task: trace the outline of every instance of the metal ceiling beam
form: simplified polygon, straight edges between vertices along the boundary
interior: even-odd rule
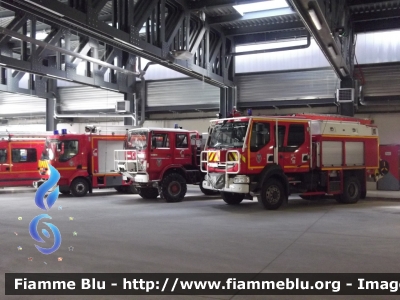
[[[386,19],[397,18],[397,20],[400,16],[400,7],[397,9],[390,9],[378,11],[371,11],[364,13],[353,13],[352,18],[353,22],[368,21]],[[399,22],[398,25],[400,27]],[[397,22],[399,21],[398,19]]]
[[[163,19],[161,15],[163,9],[158,9],[156,4],[155,9],[144,9],[145,12],[151,11],[151,15],[147,16],[146,20],[154,20],[148,28],[150,30],[145,37],[139,35],[140,28],[133,26],[128,27],[128,32],[108,25],[98,20],[98,15],[94,14],[93,4],[93,0],[82,0],[85,4],[88,12],[86,13],[54,0],[31,0],[28,2],[21,0],[3,0],[1,3],[2,6],[14,11],[22,11],[33,14],[39,18],[43,18],[46,22],[53,23],[64,28],[70,28],[79,35],[83,35],[94,39],[111,46],[116,47],[124,52],[139,56],[194,78],[203,80],[207,83],[220,87],[233,86],[232,75],[225,77],[215,73],[209,68],[196,66],[195,60],[180,60],[175,58],[170,55],[170,51],[179,50],[188,50],[175,43],[168,45],[166,36],[161,41],[162,34],[158,35],[167,24],[161,24]],[[170,0],[165,4],[169,6],[167,11],[171,11],[171,5],[177,8],[177,13],[186,15],[192,18],[198,18],[190,13],[182,4],[180,0]],[[176,32],[176,41],[181,41],[182,31],[191,30],[190,26],[191,22],[183,22],[181,29]],[[208,32],[212,29],[206,23],[201,22]],[[113,17],[117,19],[119,14],[113,13]],[[118,28],[127,28],[123,26],[118,23]],[[222,33],[219,38],[225,39],[226,38]],[[146,1],[141,2],[145,6]],[[167,21],[164,17],[164,23]],[[205,50],[200,53],[206,53]],[[125,16],[122,21],[126,19]],[[113,20],[116,25],[115,19]]]
[[[296,13],[290,8],[280,8],[282,9],[277,9],[255,12],[247,13],[242,16],[240,13],[237,13],[229,15],[208,18],[208,23],[209,25],[218,24],[222,24],[231,22],[249,20],[266,18],[278,16],[292,15]]]
[[[225,29],[224,32],[226,36],[232,36],[243,35],[270,32],[299,29],[300,28],[304,28],[304,26],[303,22],[299,21],[294,21],[296,22],[289,22],[273,24],[268,24],[256,26],[240,27],[239,28]]]
[[[273,32],[269,32],[254,34],[243,35],[237,36],[234,37],[235,45],[248,44],[260,43],[273,41],[294,38],[306,37],[308,35],[308,31],[305,29],[297,29],[295,30],[281,31]]]
[[[342,54],[342,45],[338,45],[331,33],[335,30],[331,29],[324,14],[325,9],[322,9],[317,1],[303,0],[291,0],[295,8],[302,19],[306,27],[310,32],[321,49],[323,53],[339,78],[342,80],[352,75],[352,65],[349,61],[351,43],[348,44],[349,48],[345,49],[345,54],[347,57]],[[315,12],[319,21],[319,29],[314,22],[310,14],[311,9]],[[331,47],[335,53],[329,50]]]
[[[360,22],[355,22],[353,26],[354,26],[354,29],[355,33],[369,32],[390,30],[399,28],[400,18],[395,19],[393,18],[394,19],[379,20]]]
[[[103,61],[91,57],[86,55],[63,48],[31,38],[8,29],[0,27],[0,33],[7,35],[12,36],[21,40],[35,44],[43,48],[45,48],[66,54],[71,56],[82,60],[91,62],[96,64],[102,66],[115,70],[124,74],[136,75],[140,75],[140,73],[121,68]]]

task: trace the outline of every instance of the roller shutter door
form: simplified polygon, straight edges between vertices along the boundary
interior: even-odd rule
[[[69,112],[90,111],[114,110],[116,101],[124,100],[124,94],[98,88],[88,87],[71,87],[59,88],[60,101],[61,105],[61,111],[65,112]]]
[[[368,97],[389,96],[400,96],[400,65],[399,64],[395,65],[376,65],[360,66],[364,76],[365,82],[363,87],[364,95]]]
[[[251,102],[288,101],[283,105],[290,105],[290,100],[304,100],[306,104],[308,99],[334,99],[335,91],[339,87],[340,82],[334,72],[330,69],[323,69],[286,72],[282,72],[241,75],[237,76],[238,96],[238,102],[243,104]]]
[[[42,98],[35,97],[21,94],[10,93],[4,92],[0,92],[0,116],[6,117],[9,116],[21,116],[38,115],[45,116],[46,108],[46,100]]]
[[[154,108],[160,108],[160,110],[168,110],[169,107],[173,108],[177,108],[180,106],[191,107],[196,108],[196,106],[200,106],[219,107],[220,97],[220,89],[198,80],[180,80],[160,81],[148,82],[146,86],[147,92],[147,107]]]

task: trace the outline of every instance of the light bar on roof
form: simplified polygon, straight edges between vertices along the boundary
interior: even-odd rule
[[[236,5],[232,7],[239,12],[242,16],[246,13],[261,11],[271,10],[276,9],[285,8],[289,7],[289,6],[286,1],[287,0],[272,0],[268,1],[265,1],[248,4]]]

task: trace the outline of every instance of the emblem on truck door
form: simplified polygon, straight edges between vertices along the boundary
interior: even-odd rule
[[[257,154],[256,159],[257,163],[261,163],[262,159],[262,155],[261,154]]]
[[[93,148],[93,155],[95,158],[98,154],[98,151],[96,147],[94,150]]]
[[[156,163],[158,168],[159,167],[161,166],[161,161],[162,163],[161,159],[157,159]]]

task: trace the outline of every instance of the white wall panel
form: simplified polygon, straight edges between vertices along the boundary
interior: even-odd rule
[[[357,59],[359,64],[369,64],[376,63],[395,62],[400,61],[400,30],[394,30],[392,31],[384,31],[365,33],[361,33],[357,35],[356,52]]]
[[[39,115],[37,114],[43,115],[45,114],[46,106],[46,101],[45,99],[21,94],[17,94],[4,92],[0,92],[0,116],[8,116],[12,115],[16,116],[21,115]]]
[[[248,55],[242,56],[238,56],[235,58],[236,62],[236,73],[262,72],[267,71],[274,71],[285,70],[302,69],[326,67],[330,66],[327,60],[314,40],[312,38],[310,47],[305,49],[292,50]]]

